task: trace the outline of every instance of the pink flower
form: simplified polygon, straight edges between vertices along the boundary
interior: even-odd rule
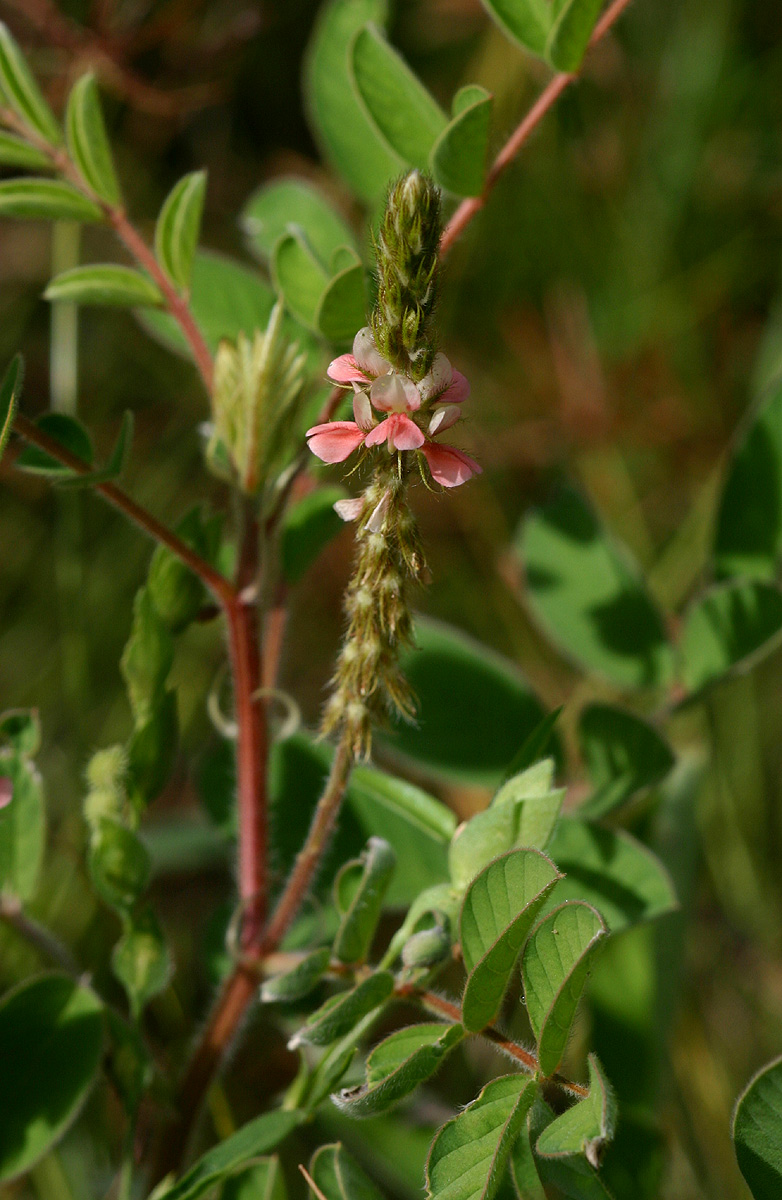
[[[352,386],[354,390],[354,421],[334,421],[312,427],[306,434],[310,449],[326,463],[342,462],[362,445],[371,448],[386,442],[389,452],[421,450],[427,460],[433,478],[444,487],[457,486],[482,470],[470,457],[454,447],[436,444],[431,439],[457,422],[461,416],[460,404],[469,396],[469,383],[462,374],[454,370],[444,354],[438,352],[428,374],[417,383],[395,370],[378,352],[371,329],[366,326],[355,335],[352,354],[341,355],[329,364],[328,375],[335,383]],[[409,414],[418,413],[423,407],[429,412],[428,437]],[[375,424],[374,410],[387,415],[379,424]]]

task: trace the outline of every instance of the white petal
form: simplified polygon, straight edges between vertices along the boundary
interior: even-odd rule
[[[333,508],[343,521],[351,521],[359,518],[363,509],[365,501],[363,497],[342,499],[334,503]]]
[[[422,398],[427,401],[442,393],[450,385],[453,374],[453,369],[447,357],[442,353],[438,353],[435,357],[431,369],[421,381],[419,387]]]
[[[382,532],[390,499],[390,493],[386,491],[367,521],[367,529],[373,533],[378,533]]]
[[[417,386],[408,377],[395,373],[379,377],[371,386],[370,393],[372,403],[378,410],[386,412],[401,412],[415,411],[420,407],[421,399]]]
[[[428,432],[431,437],[450,428],[459,420],[462,415],[460,406],[456,405],[445,405],[435,410],[430,421]]]
[[[368,395],[362,391],[356,391],[353,402],[353,410],[356,423],[362,431],[367,432],[373,428],[374,420],[370,400]]]
[[[381,356],[376,347],[375,340],[371,328],[367,326],[359,330],[354,339],[353,346],[353,356],[363,370],[369,375],[376,376],[387,374],[391,369],[391,364]]]

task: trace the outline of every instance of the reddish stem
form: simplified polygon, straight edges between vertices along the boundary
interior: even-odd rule
[[[499,178],[518,154],[532,133],[568,86],[578,77],[578,73],[559,73],[553,77],[498,154],[488,172],[483,191],[479,196],[466,199],[458,206],[443,232],[440,243],[440,254],[445,255],[459,238],[475,215],[484,207]],[[632,0],[613,0],[595,27],[589,43],[590,48],[602,40],[630,4]]]

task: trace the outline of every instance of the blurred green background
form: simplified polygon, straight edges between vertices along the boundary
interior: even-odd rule
[[[599,694],[536,631],[527,613],[517,566],[508,552],[520,515],[564,476],[578,483],[644,566],[659,602],[677,609],[705,578],[715,499],[726,452],[744,415],[782,366],[782,9],[771,0],[637,0],[508,172],[446,265],[442,307],[442,346],[474,387],[462,444],[483,463],[484,477],[446,497],[415,493],[435,581],[419,604],[517,661],[547,705],[566,703],[562,726],[567,740],[578,704]],[[659,1104],[668,1150],[660,1195],[669,1200],[746,1197],[728,1134],[733,1099],[755,1069],[782,1050],[782,652],[749,674],[721,684],[697,710],[670,727],[678,748],[711,746],[711,764],[701,786],[668,808],[666,861],[684,886],[684,916],[662,932],[672,965],[654,1006],[665,1042]],[[209,167],[204,244],[246,258],[235,214],[259,183],[284,173],[314,179],[357,226],[362,216],[320,163],[306,123],[300,87],[301,58],[318,8],[312,0],[82,0],[0,0],[0,9],[56,100],[89,64],[97,69],[130,211],[146,235],[170,186],[186,170]],[[3,465],[0,507],[0,707],[38,706],[44,729],[43,771],[50,805],[50,857],[37,915],[52,924],[85,963],[101,960],[116,931],[83,882],[81,807],[83,762],[95,748],[125,738],[130,718],[117,664],[151,548],[95,497],[57,493]],[[55,327],[41,293],[53,270],[77,251],[93,261],[115,253],[106,231],[87,230],[78,249],[72,230],[8,222],[0,226],[0,362],[21,348],[27,358],[26,412],[74,402],[101,450],[110,448],[123,410],[133,408],[138,430],[125,485],[142,502],[173,523],[201,496],[225,508],[225,492],[203,470],[199,426],[209,414],[195,371],[151,340],[129,314],[90,309],[79,314],[77,389],[68,387],[76,349],[66,320]],[[499,147],[546,80],[546,70],[504,39],[475,0],[399,0],[390,35],[430,88],[443,102],[463,82],[479,82],[495,94],[495,139]],[[231,896],[229,856],[204,839],[161,843],[162,876],[155,899],[178,956],[176,986],[153,1006],[153,1034],[161,1044],[182,1038],[211,987],[204,948],[214,910]],[[283,681],[314,724],[340,632],[340,596],[351,554],[346,530],[294,590]],[[211,732],[202,701],[222,662],[221,632],[208,623],[189,632],[177,660],[184,748],[175,779],[157,805],[158,818],[197,811],[194,762]],[[610,1015],[612,980],[642,982],[633,963],[646,931],[615,954],[594,1011]],[[6,988],[36,963],[12,934],[0,940],[0,987]],[[106,1163],[81,1163],[79,1127],[107,1120],[96,1099],[61,1149],[87,1178]],[[407,1179],[386,1173],[382,1181],[399,1195],[414,1195],[417,1167],[412,1156]],[[482,793],[455,789],[445,797],[463,814],[483,803]],[[238,1108],[252,1095],[254,1068],[246,1063],[235,1088]],[[284,1080],[291,1066],[278,1038],[267,1070]],[[643,1074],[644,1064],[628,1058],[608,1071]],[[394,1159],[379,1126],[373,1134],[381,1158]],[[269,1052],[268,1028],[251,1036]],[[450,1095],[475,1093],[449,1079]]]

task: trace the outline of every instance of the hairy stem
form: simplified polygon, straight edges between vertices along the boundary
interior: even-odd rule
[[[498,154],[488,172],[483,190],[479,196],[466,199],[458,206],[443,232],[440,243],[440,255],[446,254],[463,233],[473,218],[486,204],[498,180],[518,154],[533,132],[564,91],[578,77],[578,73],[558,73],[551,80],[509,138]],[[630,4],[632,0],[613,0],[595,27],[590,40],[590,48],[603,39]]]

